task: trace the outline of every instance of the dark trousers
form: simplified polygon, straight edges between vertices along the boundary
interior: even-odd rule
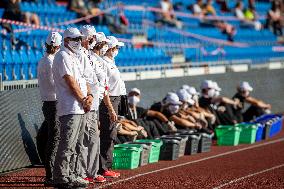
[[[56,117],[56,101],[44,101],[43,104],[42,110],[44,117],[44,121],[41,126],[41,127],[38,132],[37,137],[37,145],[39,153],[41,157],[42,161],[45,166],[46,174],[46,178],[49,179],[53,179],[52,175],[57,148],[59,141],[59,122],[57,118]]]
[[[243,118],[244,122],[246,122],[250,121],[256,117],[258,117],[264,114],[265,113],[263,109],[256,106],[251,105],[246,111],[246,112],[243,113]]]
[[[136,122],[136,123],[144,128],[147,133],[148,137],[146,138],[151,139],[153,139],[160,136],[158,129],[156,127],[155,123],[152,121],[146,120],[148,119],[141,118],[134,121]]]
[[[115,123],[112,123],[109,116],[107,107],[106,106],[103,101],[102,101],[99,108],[100,132],[100,140],[101,138],[100,147],[100,162],[99,169],[98,173],[101,174],[110,169],[111,169],[113,160],[113,155],[114,143],[117,137],[117,130],[115,126]],[[118,112],[118,106],[120,103],[120,97],[110,97],[111,102],[114,109],[117,114]]]

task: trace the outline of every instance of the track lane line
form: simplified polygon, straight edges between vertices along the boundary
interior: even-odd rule
[[[239,181],[241,181],[247,178],[253,177],[253,176],[261,174],[267,172],[284,167],[284,164],[280,164],[282,165],[275,166],[267,169],[265,169],[261,171],[250,174],[239,178],[235,179],[223,184],[213,188],[214,189],[220,189],[231,184],[235,183]]]
[[[180,164],[155,170],[139,174],[126,178],[115,181],[95,188],[99,189],[119,183],[127,181],[140,177],[151,174],[167,170],[183,166],[197,163],[208,160],[216,158],[221,157],[235,153],[236,153],[252,149],[257,148],[268,145],[277,143],[282,142],[284,141],[284,138],[280,138],[280,139],[275,140],[247,147],[235,150],[230,151],[216,155],[211,156],[197,160]]]

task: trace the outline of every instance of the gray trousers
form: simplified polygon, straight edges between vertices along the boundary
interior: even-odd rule
[[[84,122],[85,126],[80,132],[79,136],[79,140],[78,144],[76,148],[78,154],[78,158],[76,162],[76,172],[80,177],[85,178],[87,177],[96,178],[99,167],[100,142],[100,132],[98,126],[98,112],[94,111],[92,111],[85,114],[86,117]]]
[[[83,124],[84,115],[65,115],[60,117],[59,116],[60,126],[60,139],[56,156],[54,166],[53,177],[54,175],[54,181],[57,183],[67,183],[72,182],[74,181],[76,177],[74,167],[75,169],[75,165],[78,154],[77,155],[76,148],[78,142],[79,134],[79,133]]]

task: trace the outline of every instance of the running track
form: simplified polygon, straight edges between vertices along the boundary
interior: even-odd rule
[[[254,188],[277,189],[284,189],[284,129],[278,135],[269,140],[256,143],[252,145],[242,145],[235,147],[225,147],[213,146],[211,152],[182,157],[175,161],[161,161],[157,163],[144,166],[137,169],[120,171],[122,175],[120,178],[111,180],[103,184],[90,185],[88,189],[97,188],[124,189],[152,188],[150,189],[160,188],[167,189],[174,188],[178,189],[183,188],[194,188],[227,189],[231,188],[246,189]],[[44,170],[41,168],[32,168],[0,176],[0,188],[45,188],[42,183],[44,179]]]

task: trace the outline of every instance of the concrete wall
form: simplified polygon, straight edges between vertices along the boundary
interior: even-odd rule
[[[40,100],[39,91],[36,87],[32,89],[23,89],[0,92],[0,173],[17,169],[39,163],[39,159],[37,154],[35,138],[38,130],[41,125],[43,117],[42,115],[41,108],[42,104]],[[273,107],[273,111],[284,111],[284,103],[283,99],[284,95],[284,70],[253,70],[253,71],[241,73],[230,73],[211,75],[183,77],[179,78],[159,79],[151,80],[131,81],[126,83],[128,89],[134,87],[141,88],[143,97],[141,104],[146,107],[150,105],[155,101],[161,100],[168,91],[178,89],[181,85],[186,84],[192,85],[198,88],[201,82],[205,79],[209,79],[216,80],[223,89],[222,94],[226,96],[230,97],[234,94],[236,86],[239,82],[245,80],[250,82],[254,88],[253,96],[263,99],[263,100],[271,103]]]
[[[159,79],[155,79],[136,81],[132,81],[126,82],[127,89],[134,87],[141,89],[142,93],[142,98],[141,105],[147,107],[151,105],[154,101],[158,101],[162,99],[168,91],[175,90],[184,84],[195,86],[199,90],[200,83],[205,79],[211,79],[217,81],[222,90],[221,94],[228,97],[232,97],[236,91],[236,87],[238,83],[242,81],[246,81],[250,82],[254,89],[252,96],[262,99],[267,102],[271,103],[275,112],[284,111],[284,69],[272,70],[262,69],[257,70],[252,70],[248,72],[230,73],[217,74],[194,76],[171,78]]]

